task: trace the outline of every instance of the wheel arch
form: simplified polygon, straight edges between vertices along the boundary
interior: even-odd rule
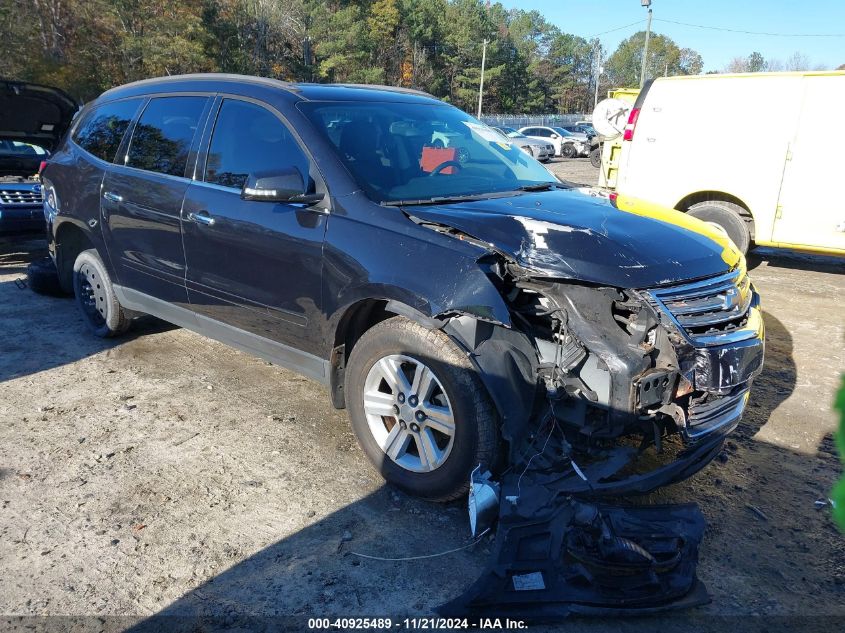
[[[72,293],[73,289],[73,266],[77,257],[82,251],[96,247],[95,242],[87,231],[72,221],[65,221],[58,226],[55,231],[56,256],[55,261],[61,287],[65,292]]]
[[[505,440],[511,440],[518,435],[519,429],[529,418],[534,407],[537,391],[537,367],[539,360],[536,349],[527,336],[511,327],[466,313],[430,316],[405,302],[393,299],[370,299],[360,300],[347,308],[336,327],[330,365],[330,388],[333,406],[345,409],[344,376],[346,362],[354,345],[367,330],[382,321],[395,316],[403,316],[429,329],[440,329],[461,349],[475,369],[495,408],[501,422],[500,429]]]
[[[345,408],[344,385],[344,372],[349,355],[357,342],[365,332],[380,322],[395,316],[404,316],[431,329],[438,329],[438,321],[403,301],[384,297],[369,297],[357,300],[346,308],[339,317],[333,333],[333,340],[330,359],[330,388],[332,403],[337,408]]]
[[[694,205],[702,202],[715,201],[728,202],[736,205],[741,208],[740,217],[746,222],[752,241],[755,239],[755,223],[754,218],[749,206],[743,200],[736,196],[726,192],[711,190],[706,190],[689,194],[680,200],[674,207],[676,210],[687,212]]]

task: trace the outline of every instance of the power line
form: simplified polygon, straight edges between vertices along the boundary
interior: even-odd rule
[[[760,32],[727,28],[702,25],[688,23],[664,19],[654,18],[655,21],[703,29],[729,32],[748,35],[773,36],[778,37],[815,37],[830,38],[845,37],[845,33],[833,34],[809,34]]]
[[[634,26],[640,24],[644,22],[644,20],[638,20],[638,21],[622,26],[588,36],[588,40],[589,39],[602,35],[610,33]]]

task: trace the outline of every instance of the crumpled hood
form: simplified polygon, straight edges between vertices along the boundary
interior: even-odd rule
[[[34,144],[52,151],[69,126],[79,106],[68,94],[57,88],[23,82],[0,80],[0,139],[17,141]]]
[[[406,213],[422,220],[448,226],[488,243],[540,277],[563,278],[625,288],[646,288],[700,278],[726,272],[740,261],[741,255],[727,238],[709,225],[677,211],[647,205],[639,201],[618,199],[618,209],[606,199],[573,189],[547,191],[509,197],[436,206],[406,207]]]

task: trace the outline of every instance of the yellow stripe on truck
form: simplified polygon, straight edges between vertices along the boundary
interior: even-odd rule
[[[742,255],[725,233],[711,224],[697,219],[682,212],[650,202],[624,195],[620,193],[616,198],[616,207],[620,210],[678,226],[709,238],[723,247],[721,257],[726,264],[732,268],[741,261]]]

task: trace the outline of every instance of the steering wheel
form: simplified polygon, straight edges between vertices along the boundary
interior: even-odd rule
[[[429,176],[439,175],[443,170],[449,167],[453,167],[458,170],[462,170],[462,164],[456,160],[448,160],[436,166],[429,174]]]

